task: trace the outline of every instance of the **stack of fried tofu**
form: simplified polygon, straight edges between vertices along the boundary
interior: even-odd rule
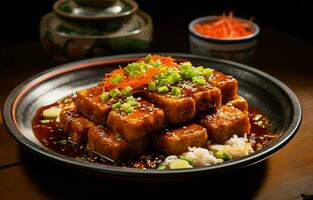
[[[114,160],[122,160],[131,158],[139,155],[145,151],[148,146],[155,148],[167,155],[180,154],[187,151],[189,147],[204,147],[208,139],[223,143],[235,134],[241,136],[250,132],[250,124],[248,116],[248,102],[237,94],[238,86],[237,80],[230,76],[227,76],[218,71],[214,71],[213,75],[208,81],[206,86],[199,86],[190,88],[184,87],[181,96],[173,96],[169,93],[161,94],[157,92],[143,91],[137,98],[139,105],[130,114],[118,109],[112,111],[112,106],[113,102],[111,100],[103,101],[100,96],[102,91],[96,87],[77,92],[76,106],[67,109],[63,109],[60,115],[60,125],[74,143],[85,144],[93,151]]]

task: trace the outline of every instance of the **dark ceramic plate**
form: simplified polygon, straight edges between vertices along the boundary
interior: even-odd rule
[[[278,139],[268,144],[262,149],[248,156],[219,164],[198,168],[166,171],[150,170],[144,170],[109,166],[81,161],[56,153],[46,148],[37,140],[32,131],[31,121],[37,109],[42,106],[56,101],[61,98],[71,94],[75,91],[96,84],[98,80],[102,78],[104,73],[107,72],[120,65],[125,66],[126,63],[133,61],[146,55],[144,54],[134,54],[105,57],[80,61],[60,66],[43,72],[27,80],[14,89],[8,97],[5,103],[3,112],[5,124],[13,136],[25,147],[31,151],[53,161],[88,172],[95,172],[110,175],[120,175],[134,177],[142,176],[149,177],[159,176],[166,177],[182,177],[204,174],[210,174],[232,170],[251,165],[261,161],[265,159],[287,144],[290,139],[294,136],[300,125],[302,116],[301,106],[296,96],[288,87],[278,80],[265,73],[247,66],[233,62],[184,54],[176,54],[170,53],[164,55],[170,55],[179,60],[189,60],[196,65],[208,66],[234,76],[239,82],[239,94],[248,99],[250,106],[256,107],[262,110],[270,119],[272,123],[272,131],[280,135]]]

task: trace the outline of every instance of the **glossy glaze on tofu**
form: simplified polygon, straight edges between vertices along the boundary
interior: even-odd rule
[[[113,102],[109,101],[105,101],[101,100],[100,96],[103,90],[104,89],[97,87],[96,87],[88,89],[77,92],[77,96],[76,105],[78,111],[87,118],[91,120],[96,123],[100,123],[101,124],[106,125],[107,116],[112,109],[111,106]]]
[[[229,102],[226,103],[226,105],[231,105],[240,110],[244,112],[245,113],[249,112],[248,111],[248,103],[246,99],[238,95],[234,98],[235,99],[229,101]]]
[[[236,79],[231,76],[229,76],[215,70],[213,74],[214,75],[210,77],[209,82],[210,83],[215,86],[219,88],[221,91],[223,104],[233,99],[237,96],[238,88],[238,83]]]
[[[163,129],[165,124],[165,116],[163,110],[154,106],[154,105],[144,100],[140,100],[139,103],[141,105],[134,109],[133,113],[127,113],[121,110],[112,110],[109,114],[107,121],[107,126],[117,133],[121,134],[124,139],[129,142],[134,141],[140,139],[146,135],[150,133],[157,132]]]
[[[96,125],[91,121],[79,115],[79,114],[76,109],[77,108],[71,108],[69,109],[63,109],[60,114],[60,120],[59,124],[62,129],[67,133],[71,141],[76,143],[79,144],[83,144],[87,142],[87,135],[89,128]]]
[[[198,86],[181,83],[183,84],[178,85],[183,88],[183,91],[186,96],[190,96],[194,100],[196,108],[197,114],[206,113],[210,113],[214,112],[221,106],[222,102],[222,98],[220,89],[214,86],[209,84],[205,86]]]
[[[235,134],[239,136],[243,136],[245,134],[249,134],[250,132],[250,123],[248,115],[235,107],[230,105],[224,105],[219,109],[218,108],[217,112],[211,115],[206,115],[201,118],[200,123],[202,126],[206,128],[209,137],[214,139],[219,142],[225,142]]]
[[[208,137],[206,129],[199,125],[195,124],[191,124],[163,133],[155,134],[154,137],[154,144],[155,148],[168,155],[177,155],[182,153],[188,151],[188,147],[204,147],[208,138]]]
[[[150,102],[158,107],[162,109],[166,117],[166,121],[171,124],[177,124],[189,121],[190,120],[195,116],[196,112],[196,108],[195,101],[190,96],[182,95],[178,97],[175,97],[168,94],[160,94],[156,92],[146,92],[145,94],[145,98]]]
[[[113,131],[108,128],[101,126],[94,126],[89,129],[88,134],[88,141],[87,146],[93,151],[103,156],[105,156],[113,160],[123,160],[131,158],[136,156],[142,153],[147,147],[149,142],[148,137],[144,137],[138,140],[132,142],[128,142],[121,138],[119,134]]]

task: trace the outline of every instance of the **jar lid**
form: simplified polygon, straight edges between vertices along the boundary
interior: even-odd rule
[[[130,16],[138,10],[138,5],[135,1],[131,0],[117,0],[112,6],[106,7],[85,6],[81,4],[79,4],[75,1],[71,0],[61,0],[55,2],[53,6],[54,12],[61,17],[69,20],[82,21],[96,21],[98,22],[102,20],[106,21],[119,18],[124,18]]]

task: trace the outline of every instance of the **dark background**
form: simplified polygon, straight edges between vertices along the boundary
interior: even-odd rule
[[[270,1],[264,0],[252,0],[248,1],[242,0],[156,0],[137,0],[141,9],[146,11],[152,16],[155,26],[155,34],[170,34],[172,29],[176,29],[175,24],[169,27],[168,33],[159,33],[157,24],[165,21],[170,17],[185,21],[186,29],[189,22],[196,17],[215,14],[220,14],[224,11],[234,11],[235,15],[247,18],[253,17],[257,23],[266,24],[273,28],[292,35],[308,42],[312,44],[312,34],[313,36],[312,20],[313,0],[274,0]],[[1,33],[0,44],[8,45],[33,40],[38,40],[38,30],[40,19],[44,14],[52,10],[52,5],[55,0],[22,0],[8,1],[2,1],[0,7]]]

